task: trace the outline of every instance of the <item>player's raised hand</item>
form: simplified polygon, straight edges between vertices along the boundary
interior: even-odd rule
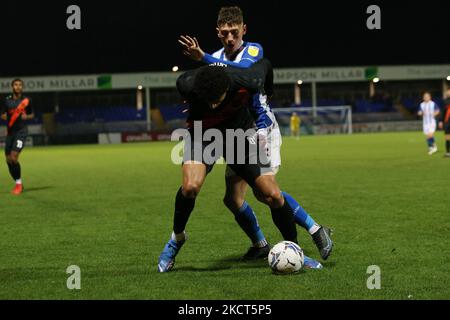
[[[195,37],[191,37],[186,35],[187,36],[180,36],[180,38],[178,41],[181,45],[183,49],[183,54],[196,61],[201,61],[205,54],[201,48],[200,47],[198,41]]]
[[[180,36],[180,39],[179,37],[178,41],[181,45],[183,48],[183,50],[189,50],[189,49],[192,45],[192,43],[184,36]]]

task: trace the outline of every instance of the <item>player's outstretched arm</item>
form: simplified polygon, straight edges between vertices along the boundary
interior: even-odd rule
[[[229,61],[216,58],[209,54],[204,52],[200,47],[199,43],[196,37],[192,37],[185,35],[180,37],[178,41],[181,46],[183,50],[183,54],[195,61],[202,61],[207,64],[219,64],[221,63],[230,66],[238,68],[243,68],[245,69],[251,67],[252,65],[263,57],[263,51],[262,47],[258,44],[254,44],[247,48],[243,54],[242,59],[238,62]]]
[[[255,63],[263,58],[263,47],[258,44],[254,43],[247,48],[245,50],[240,61],[236,62],[216,58],[209,54],[205,53],[202,59],[202,61],[208,64],[221,63],[228,65],[233,67],[246,69],[251,67]]]

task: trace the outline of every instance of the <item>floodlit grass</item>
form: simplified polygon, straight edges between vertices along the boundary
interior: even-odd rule
[[[5,299],[409,299],[450,299],[450,196],[450,159],[443,158],[443,151],[429,157],[422,133],[388,133],[302,137],[298,140],[285,137],[282,148],[283,164],[277,178],[282,189],[292,194],[317,221],[334,229],[335,250],[322,270],[309,270],[292,276],[277,276],[272,274],[265,261],[246,263],[238,260],[251,244],[222,203],[224,188],[224,165],[216,165],[203,187],[187,227],[189,238],[178,257],[173,272],[157,274],[157,259],[171,232],[175,194],[181,182],[181,168],[170,162],[170,153],[173,143],[143,143],[108,146],[79,146],[26,148],[21,159],[26,192],[18,198],[10,194],[13,185],[4,162],[0,166],[0,298]],[[271,219],[270,211],[249,192],[248,201],[255,210],[264,233],[272,244],[282,240]],[[66,268],[77,264],[81,269],[81,290],[68,290]],[[366,285],[369,265],[378,265],[381,270],[381,290],[369,290]],[[309,235],[299,227],[300,244],[309,256],[320,258]],[[443,145],[442,135],[438,134],[439,148]]]

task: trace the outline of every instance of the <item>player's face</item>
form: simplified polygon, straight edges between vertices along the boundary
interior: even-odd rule
[[[431,100],[431,95],[427,93],[426,92],[423,96],[423,100],[427,102]]]
[[[222,43],[227,54],[231,54],[237,51],[241,45],[243,36],[246,34],[246,24],[237,24],[229,25],[231,24],[226,24],[220,26],[216,28],[218,33],[218,37],[219,37]]]
[[[15,81],[12,86],[13,92],[14,94],[18,95],[22,94],[23,90],[23,83],[20,81]]]

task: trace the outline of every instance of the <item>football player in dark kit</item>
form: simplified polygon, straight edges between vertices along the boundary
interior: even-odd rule
[[[25,122],[34,118],[34,113],[30,102],[30,98],[23,95],[23,81],[19,79],[14,79],[11,84],[12,88],[12,94],[7,96],[4,102],[0,107],[1,118],[7,122],[7,134],[5,144],[5,154],[7,163],[11,177],[14,179],[16,185],[12,192],[13,194],[18,195],[23,192],[23,186],[21,176],[21,166],[19,162],[19,156],[24,147],[28,132]]]
[[[183,161],[183,182],[176,195],[172,234],[161,254],[158,261],[158,272],[168,272],[173,268],[176,256],[186,240],[185,227],[194,208],[196,197],[199,193],[208,173],[220,155],[215,155],[211,162],[206,162],[201,157],[204,150],[209,149],[210,140],[198,139],[191,122],[201,121],[203,129],[216,129],[222,133],[231,129],[239,129],[246,130],[254,128],[254,120],[248,108],[252,96],[256,93],[265,91],[264,87],[266,76],[271,68],[270,63],[266,58],[256,63],[249,69],[237,69],[229,67],[207,66],[185,73],[177,79],[177,88],[181,95],[186,98],[190,105],[188,121],[190,125],[190,136],[195,138],[185,140],[185,149]],[[273,175],[270,175],[271,167],[260,163],[260,153],[256,154],[250,151],[249,144],[258,144],[250,138],[244,140],[246,144],[245,153],[245,163],[236,163],[233,157],[227,157],[228,148],[224,153],[224,157],[229,166],[252,187],[256,198],[270,207],[273,221],[285,240],[297,242],[297,234],[294,217],[294,210],[284,198]],[[333,243],[328,236],[323,239],[323,245],[321,249],[331,251]],[[234,143],[225,139],[223,140],[224,146]],[[240,152],[230,152],[236,155]],[[262,162],[268,164],[264,159]]]
[[[444,156],[450,158],[450,88],[448,88],[446,92],[446,98],[443,105],[442,110],[440,114],[441,118],[439,122],[439,127],[440,129],[444,129],[445,135],[445,144],[446,152]]]

